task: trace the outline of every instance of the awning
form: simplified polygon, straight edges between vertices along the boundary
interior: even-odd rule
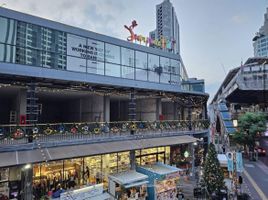
[[[227,159],[226,155],[224,154],[218,154],[217,157],[219,161],[221,167],[227,167],[228,160]]]
[[[130,184],[124,187],[127,188],[131,188],[132,187],[144,185],[149,183],[149,181],[141,181],[143,182],[138,182],[131,184]]]
[[[187,135],[182,136],[163,137],[155,138],[139,139],[122,141],[106,142],[89,144],[79,145],[66,146],[50,148],[44,148],[24,151],[6,152],[0,153],[0,167],[20,165],[31,163],[35,163],[49,161],[65,159],[97,155],[109,153],[121,152],[125,151],[156,147],[167,146],[179,144],[192,143],[198,139]]]
[[[136,182],[140,181],[144,181],[148,179],[148,176],[141,173],[137,172],[134,170],[131,170],[127,171],[115,174],[109,176],[109,178],[118,183],[122,185],[130,184]]]

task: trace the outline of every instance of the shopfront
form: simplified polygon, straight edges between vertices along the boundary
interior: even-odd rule
[[[137,172],[134,170],[130,170],[128,171],[111,175],[109,177],[109,193],[113,198],[115,200],[145,200],[147,196],[147,192],[148,176]]]
[[[152,164],[157,162],[161,162],[167,164],[171,163],[170,162],[170,147],[168,146],[164,147],[160,147],[144,149],[135,151],[136,159],[136,164],[139,165],[143,165]]]
[[[161,163],[156,163],[152,165],[140,166],[136,168],[137,172],[139,172],[148,176],[149,183],[148,190],[148,199],[151,200],[173,200],[177,199],[177,185],[180,178],[180,172],[183,170]]]

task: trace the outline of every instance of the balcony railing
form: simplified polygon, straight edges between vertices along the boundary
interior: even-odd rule
[[[209,126],[209,120],[187,121],[171,120],[173,121],[155,121],[151,122],[147,121],[135,121],[131,122],[129,121],[111,122],[109,123],[105,122],[73,123],[42,124],[30,125],[0,125],[0,151],[11,149],[15,146],[22,149],[30,144],[35,145],[31,148],[38,148],[38,145],[49,147],[50,146],[71,145],[107,141],[112,141],[136,137],[143,138],[169,136],[184,134],[193,134],[207,130]]]

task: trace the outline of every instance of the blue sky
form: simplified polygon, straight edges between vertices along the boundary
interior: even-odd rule
[[[195,77],[206,80],[206,90],[212,98],[229,70],[240,65],[241,61],[245,62],[247,58],[253,56],[252,38],[264,22],[264,14],[268,5],[268,0],[171,0],[175,8],[180,25],[180,32],[181,54],[190,77]],[[161,3],[161,0],[77,0],[0,0],[0,5],[5,2],[5,7],[35,15],[93,31],[125,40],[129,33],[123,28],[124,24],[129,25],[134,18],[138,23],[135,32],[146,36],[151,30],[155,29],[155,5]]]

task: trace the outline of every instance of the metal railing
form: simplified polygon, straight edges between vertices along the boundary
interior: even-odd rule
[[[19,144],[23,148],[23,144],[34,143],[32,144],[46,143],[50,143],[54,145],[66,142],[69,144],[74,144],[80,141],[80,142],[101,141],[118,140],[127,136],[144,137],[150,137],[175,135],[181,132],[191,132],[193,135],[195,132],[207,130],[209,126],[209,120],[187,121],[173,120],[171,121],[155,121],[151,122],[147,121],[137,121],[103,122],[73,123],[38,124],[34,125],[0,125],[0,151],[1,148]]]

